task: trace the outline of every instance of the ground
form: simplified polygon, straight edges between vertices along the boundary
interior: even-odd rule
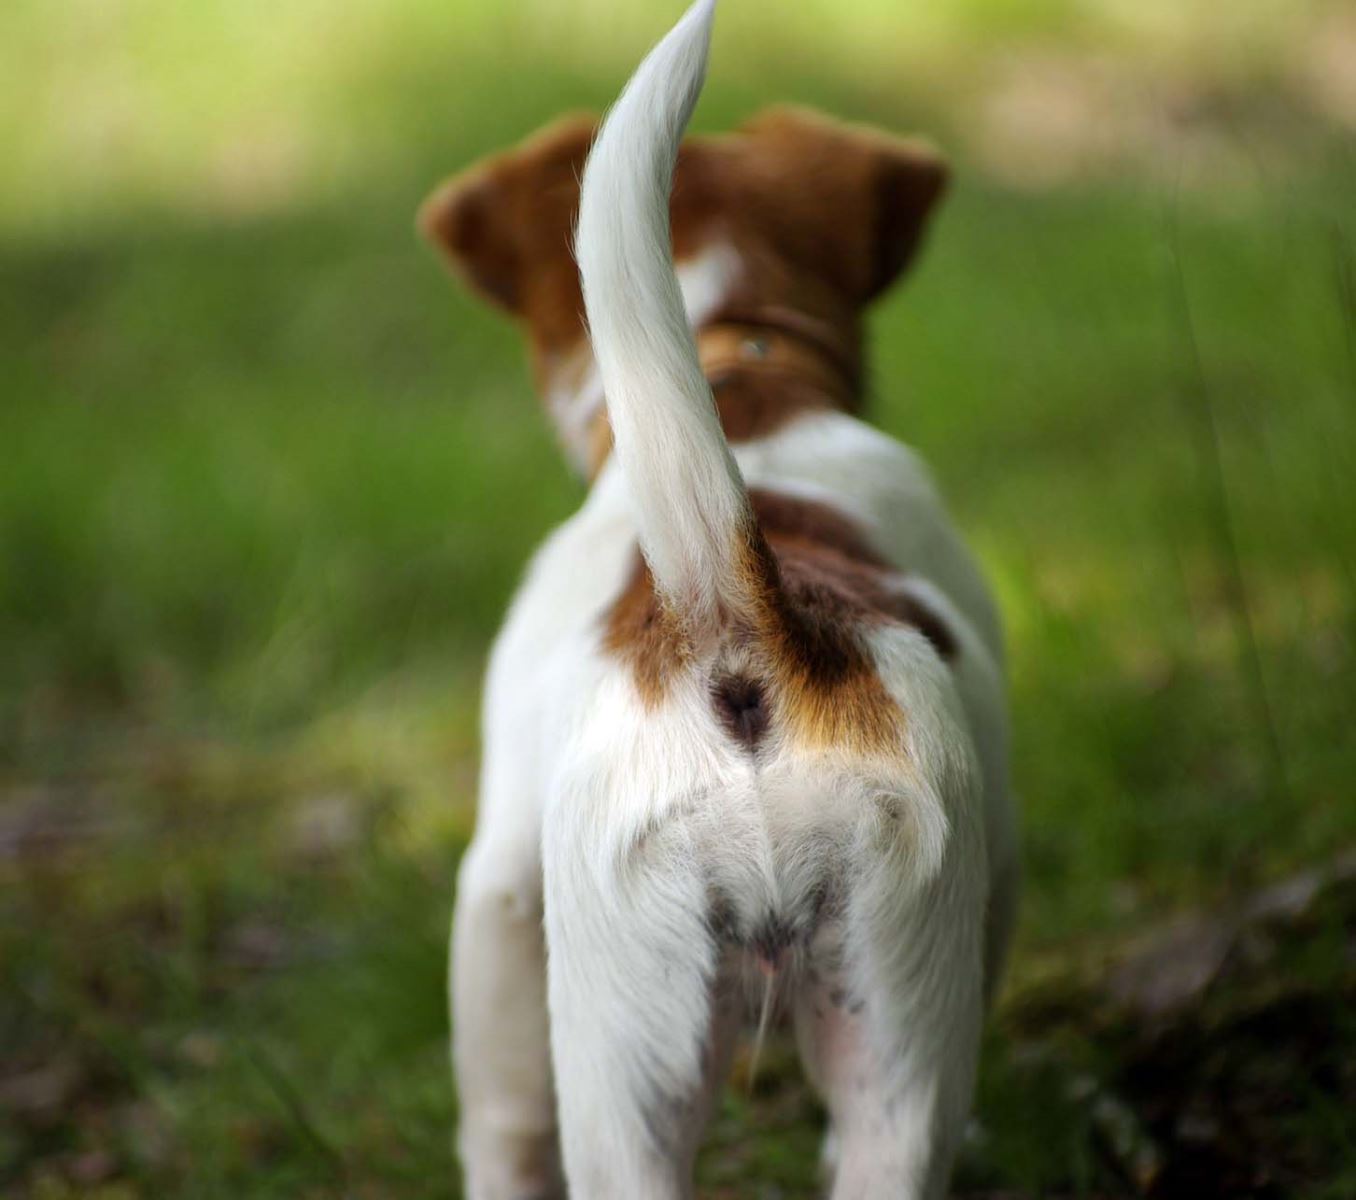
[[[0,144],[12,169],[0,220],[0,929],[0,1193],[21,1197],[456,1196],[443,986],[453,871],[473,821],[479,674],[490,637],[531,547],[581,497],[533,404],[513,331],[453,288],[410,232],[414,207],[439,176],[569,108],[603,105],[669,12],[655,0],[620,21],[594,3],[568,21],[542,0],[499,17],[456,2],[272,8],[18,1],[1,17]],[[1230,36],[1171,17],[1174,5],[979,1],[920,4],[917,21],[865,0],[805,4],[776,32],[729,0],[699,124],[719,129],[772,98],[818,103],[842,115],[930,133],[956,160],[956,185],[919,268],[873,319],[875,420],[922,449],[997,589],[1011,640],[1016,779],[1024,802],[1027,891],[1010,982],[991,1020],[975,1121],[956,1183],[960,1196],[1349,1196],[1356,1193],[1356,798],[1356,645],[1356,162],[1350,153],[1356,32],[1344,5],[1239,3]],[[811,1197],[820,1113],[781,1044],[754,1079],[738,1071],[701,1163],[705,1196]]]

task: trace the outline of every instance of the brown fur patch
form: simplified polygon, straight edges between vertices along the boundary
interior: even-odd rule
[[[902,735],[902,716],[872,666],[861,639],[861,615],[853,609],[852,592],[830,574],[822,572],[812,557],[756,537],[751,541],[747,572],[750,589],[756,597],[753,624],[760,647],[768,654],[776,712],[789,736],[798,744],[819,747],[839,746],[862,752],[886,753],[898,748]]]
[[[764,488],[752,488],[749,492],[751,506],[764,537],[774,545],[816,548],[836,554],[847,563],[882,571],[890,569],[888,561],[875,550],[859,524],[850,517],[830,505]]]
[[[767,723],[781,726],[798,744],[888,753],[899,748],[903,718],[872,666],[862,638],[868,628],[882,622],[902,622],[918,628],[945,660],[953,658],[957,648],[953,633],[926,606],[890,587],[891,569],[855,522],[830,506],[756,488],[749,495],[758,525],[746,533],[744,594],[748,601],[741,611],[726,614],[720,641],[736,646],[751,665],[737,677],[763,683],[756,706],[742,694],[714,692],[715,710],[726,727],[744,734],[757,727],[752,746]],[[629,664],[638,689],[647,706],[661,701],[673,679],[693,662],[692,644],[678,617],[667,612],[654,592],[652,578],[637,554],[637,568],[606,618],[603,647]]]
[[[554,372],[584,342],[583,299],[571,245],[579,200],[579,183],[598,122],[592,114],[571,114],[553,122],[517,146],[485,160],[444,183],[422,205],[416,222],[420,231],[440,252],[451,268],[483,298],[519,319],[528,335],[538,387],[545,389]]]
[[[952,662],[960,650],[955,635],[943,619],[919,599],[890,585],[894,569],[871,545],[862,529],[851,519],[830,506],[755,487],[749,495],[761,532],[781,565],[783,577],[806,582],[818,581],[822,587],[838,592],[845,610],[862,621],[891,621],[912,626],[922,633],[943,660]]]
[[[632,574],[605,619],[603,649],[628,664],[643,702],[652,707],[661,701],[671,681],[691,659],[690,645],[681,621],[662,603],[655,590],[649,568],[637,549]]]

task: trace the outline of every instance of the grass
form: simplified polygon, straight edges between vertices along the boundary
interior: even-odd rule
[[[449,286],[409,232],[412,210],[438,175],[566,108],[606,102],[650,22],[552,57],[524,17],[445,17],[430,3],[346,17],[325,52],[272,53],[250,14],[147,4],[80,37],[73,16],[21,3],[5,17],[30,52],[0,89],[55,95],[36,54],[54,46],[67,66],[140,65],[125,163],[61,153],[80,121],[116,93],[106,74],[24,127],[0,125],[20,175],[0,208],[0,444],[0,904],[0,1190],[23,1197],[455,1195],[442,985],[452,871],[473,819],[477,681],[487,644],[531,547],[580,497],[534,407],[513,332]],[[918,272],[875,316],[876,420],[923,450],[996,585],[1011,634],[1016,777],[1024,800],[1028,888],[1012,985],[991,1026],[975,1136],[959,1179],[965,1195],[1206,1195],[1202,1163],[1236,1195],[1350,1195],[1353,1152],[1348,887],[1334,883],[1300,913],[1245,926],[1211,988],[1152,1020],[1107,984],[1169,920],[1190,911],[1231,927],[1253,895],[1356,844],[1350,714],[1356,706],[1356,261],[1350,205],[1356,168],[1342,137],[1276,90],[1274,64],[1241,78],[1242,49],[1202,86],[1230,100],[1203,124],[1227,169],[1198,172],[1199,141],[1182,140],[1173,170],[1129,160],[1033,194],[987,176],[951,106],[965,53],[1020,34],[1085,42],[1089,26],[1052,5],[978,4],[923,10],[950,71],[901,88],[872,63],[846,70],[860,34],[843,33],[813,57],[797,25],[741,79],[717,68],[700,122],[718,128],[772,96],[812,100],[852,116],[934,129],[960,148],[959,183]],[[749,1099],[731,1091],[702,1168],[710,1196],[810,1196],[819,1116],[783,1050]],[[893,9],[862,3],[861,28],[900,31]],[[295,6],[280,28],[299,40],[319,10]],[[506,55],[532,87],[499,88]]]

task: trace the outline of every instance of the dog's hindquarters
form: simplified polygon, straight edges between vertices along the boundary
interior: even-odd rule
[[[543,830],[552,1032],[566,1172],[573,1190],[592,1196],[686,1196],[703,1119],[726,1065],[732,1023],[756,1012],[757,986],[771,973],[780,1006],[794,1012],[803,1052],[832,1114],[841,1152],[835,1199],[940,1195],[968,1105],[980,1021],[985,884],[980,773],[955,715],[949,673],[919,634],[902,628],[883,632],[889,688],[911,712],[908,759],[878,759],[769,741],[755,757],[712,718],[704,688],[680,685],[658,712],[639,707],[625,675],[598,659],[572,682],[595,697],[558,774]]]

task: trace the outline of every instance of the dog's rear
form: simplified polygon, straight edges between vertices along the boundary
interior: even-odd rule
[[[968,1100],[981,1007],[985,893],[982,781],[967,734],[956,722],[952,661],[962,650],[956,624],[905,584],[846,512],[795,491],[750,493],[724,437],[677,283],[669,246],[669,190],[680,139],[702,83],[714,2],[702,0],[645,61],[602,128],[583,179],[577,246],[591,339],[607,400],[616,460],[631,498],[643,561],[607,624],[603,655],[627,668],[643,717],[621,720],[603,687],[547,818],[545,857],[554,1049],[567,1174],[581,1195],[684,1196],[700,1125],[740,1014],[739,978],[769,974],[795,1013],[807,1059],[828,1097],[840,1146],[835,1196],[934,1195],[942,1188]]]

